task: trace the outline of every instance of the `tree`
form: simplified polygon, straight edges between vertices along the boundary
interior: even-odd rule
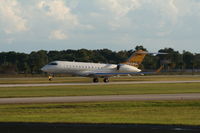
[[[175,49],[170,48],[167,48],[159,50],[159,52],[168,53],[165,55],[160,54],[162,55],[156,55],[159,57],[158,61],[161,61],[161,65],[163,63],[167,65],[168,69],[173,69],[178,68],[181,66],[177,66],[181,64],[180,61],[181,63],[181,56],[179,52],[174,50]]]
[[[186,69],[193,69],[194,67],[194,59],[195,59],[193,54],[192,53],[187,51],[183,51],[183,59],[184,65]]]
[[[199,69],[200,69],[200,54],[195,54],[194,57],[194,68]]]
[[[89,50],[85,49],[73,50],[71,49],[59,51],[47,51],[49,52],[42,50],[38,51],[34,51],[29,54],[23,53],[17,53],[13,51],[9,52],[1,52],[0,55],[0,73],[41,73],[40,68],[49,62],[57,60],[70,61],[96,62],[103,63],[111,63],[116,64],[124,62],[132,55],[135,50],[137,50],[142,50],[147,51],[147,49],[140,45],[141,46],[136,46],[134,50],[128,50],[118,51],[118,52],[107,49]],[[154,69],[158,68],[163,62],[165,64],[165,68],[172,69],[193,69],[195,68],[200,69],[200,54],[194,54],[190,52],[184,50],[182,55],[177,51],[171,48],[166,48],[164,49],[159,50],[159,52],[164,52],[169,54],[165,55],[156,55],[158,56],[151,55],[147,55],[142,64],[142,69]]]
[[[29,56],[29,64],[31,71],[31,73],[41,73],[41,69],[40,71],[41,67],[42,67],[49,62],[48,61],[47,51],[41,50],[37,52],[31,52],[31,54]]]
[[[141,50],[146,51],[148,50],[141,45],[139,45],[135,47],[135,48],[136,51]]]

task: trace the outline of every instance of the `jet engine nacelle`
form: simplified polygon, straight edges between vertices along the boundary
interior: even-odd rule
[[[126,65],[124,64],[118,64],[116,68],[118,70],[122,71],[126,70]]]
[[[128,65],[124,64],[119,64],[116,66],[116,70],[120,72],[140,72],[141,70],[133,66]]]
[[[121,64],[118,64],[117,66],[117,70],[119,70],[121,66]]]

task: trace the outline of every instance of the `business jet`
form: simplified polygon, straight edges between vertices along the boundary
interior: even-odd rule
[[[49,75],[50,73],[49,80],[52,80],[53,76],[50,75],[57,74],[69,74],[78,76],[89,77],[93,78],[93,82],[95,83],[99,82],[99,78],[105,78],[102,80],[106,83],[109,82],[109,77],[114,76],[125,75],[144,74],[138,67],[142,62],[144,58],[148,53],[148,52],[141,50],[137,50],[139,51],[134,52],[131,56],[127,61],[119,64],[112,64],[92,63],[81,62],[61,61],[53,61],[41,68],[42,72],[47,72]],[[160,69],[156,72],[160,71],[161,67]]]

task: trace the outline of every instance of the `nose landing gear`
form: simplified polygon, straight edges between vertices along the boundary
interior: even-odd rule
[[[53,77],[53,75],[49,75],[48,78],[49,81],[52,81]]]

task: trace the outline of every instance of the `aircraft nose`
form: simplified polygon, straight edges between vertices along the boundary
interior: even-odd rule
[[[45,66],[40,69],[45,72],[46,71],[46,67]]]

